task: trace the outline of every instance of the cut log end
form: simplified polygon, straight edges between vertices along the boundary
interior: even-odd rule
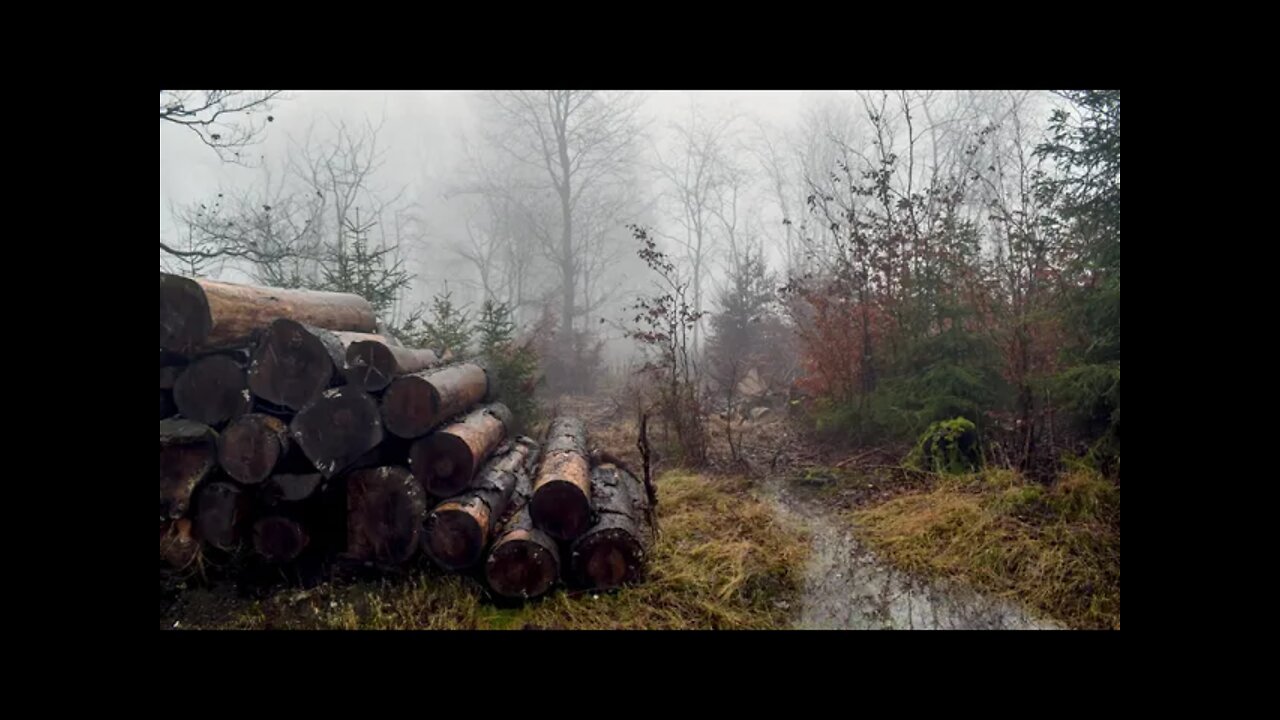
[[[208,301],[202,288],[194,280],[174,275],[160,274],[160,348],[181,353],[188,352],[202,345],[212,330],[212,318]]]
[[[358,560],[400,565],[409,560],[418,548],[421,529],[426,513],[426,501],[418,483],[408,471],[398,467],[381,467],[351,472],[347,478],[348,522],[348,554]]]
[[[193,492],[197,486],[215,467],[216,455],[216,433],[206,425],[183,419],[160,420],[160,451],[159,484],[160,520],[178,519],[186,513],[191,504]]]
[[[160,557],[163,562],[173,569],[183,570],[195,564],[199,557],[200,553],[199,543],[192,533],[192,522],[185,517],[175,521],[162,523],[160,527]]]
[[[396,379],[389,384],[383,397],[381,410],[386,429],[393,434],[403,438],[416,438],[428,433],[437,422],[440,397],[431,384],[419,376],[407,375]]]
[[[222,550],[231,550],[239,543],[241,526],[243,522],[245,511],[244,498],[239,487],[229,482],[214,481],[202,486],[197,495],[195,531],[198,536],[209,545]]]
[[[356,341],[348,346],[346,358],[347,364],[346,374],[349,383],[358,386],[368,392],[378,392],[384,389],[393,381],[397,374],[398,366],[396,358],[389,346],[383,343],[374,341]]]
[[[483,503],[474,502],[467,505],[456,503],[444,503],[429,514],[424,527],[424,549],[430,558],[446,570],[457,571],[474,566],[481,560],[487,539],[488,517],[487,507]]]
[[[231,356],[216,354],[203,357],[191,364],[174,382],[173,398],[179,412],[185,417],[210,425],[219,425],[247,411],[251,403],[248,391],[245,371]]]
[[[258,484],[269,476],[287,449],[288,431],[284,422],[277,418],[263,414],[250,414],[239,417],[230,424],[219,437],[218,444],[219,464],[231,477],[244,484]]]
[[[589,500],[580,487],[572,482],[563,480],[551,480],[540,485],[534,494],[529,508],[535,525],[557,540],[571,540],[579,536],[588,529],[591,524],[592,511]]]
[[[299,410],[333,383],[336,371],[332,352],[321,338],[301,323],[285,319],[277,319],[270,324],[256,348],[248,377],[249,386],[255,395],[272,403]]]
[[[644,549],[633,534],[617,528],[612,528],[590,534],[574,546],[572,560],[575,578],[581,585],[596,589],[613,589],[640,579],[644,564],[645,554]]]
[[[438,498],[452,497],[466,490],[472,479],[474,469],[471,464],[471,450],[464,441],[457,437],[437,432],[415,442],[410,449],[410,467],[427,492]]]
[[[268,516],[255,523],[253,537],[254,547],[256,551],[270,562],[279,563],[289,562],[299,557],[310,543],[310,538],[304,527],[297,521],[289,518],[277,516]]]
[[[318,471],[326,477],[333,477],[383,442],[383,428],[377,404],[371,396],[355,388],[343,387],[326,391],[322,396],[299,412],[291,424],[291,435]]]
[[[518,531],[508,535],[494,549],[486,563],[485,574],[490,588],[498,595],[506,598],[521,599],[535,598],[544,594],[552,587],[559,575],[559,557],[553,544],[540,542],[529,533]]]

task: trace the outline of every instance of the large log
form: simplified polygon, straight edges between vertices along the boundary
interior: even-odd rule
[[[642,576],[647,555],[654,538],[653,528],[649,524],[649,502],[644,486],[635,476],[614,464],[600,464],[592,470],[593,503],[598,516],[597,522],[571,545],[570,574],[578,586],[596,589],[612,589],[638,580]]]
[[[195,505],[195,535],[209,545],[222,550],[232,550],[238,545],[249,516],[249,499],[234,482],[220,480],[206,483],[198,490]]]
[[[159,488],[161,521],[181,518],[188,511],[195,488],[215,469],[217,433],[207,425],[190,420],[174,418],[160,421],[160,467]]]
[[[276,319],[285,318],[327,329],[371,333],[376,331],[377,323],[372,306],[365,299],[353,294],[260,287],[189,278],[160,273],[160,348],[181,353],[189,353],[199,350],[246,346],[254,342],[258,333]]]
[[[290,426],[291,436],[319,472],[329,478],[348,468],[382,441],[384,436],[377,403],[371,396],[356,388],[345,386],[325,391],[297,414]]]
[[[431,368],[442,362],[432,350],[400,347],[386,338],[370,336],[359,339],[351,338],[347,345],[345,360],[347,382],[371,393],[381,392],[397,377]]]
[[[429,494],[441,498],[455,496],[470,487],[477,470],[484,461],[505,439],[512,420],[510,411],[499,402],[476,409],[457,422],[449,424],[414,442],[410,449],[410,468]]]
[[[527,477],[532,458],[537,452],[537,443],[529,438],[520,438],[504,445],[480,471],[473,489],[440,503],[428,514],[423,531],[423,548],[427,555],[444,569],[454,571],[466,569],[479,562],[499,520],[504,514],[520,479]]]
[[[173,399],[180,414],[187,418],[210,425],[217,426],[251,409],[251,401],[244,368],[235,356],[222,353],[217,353],[204,356],[192,362],[175,380],[173,388]]]
[[[535,526],[529,511],[528,499],[532,492],[532,483],[523,476],[518,480],[515,492],[509,503],[507,512],[485,564],[485,576],[490,589],[498,596],[514,599],[525,599],[538,597],[544,594],[554,585],[560,574],[560,556],[555,540]]]
[[[326,389],[344,383],[345,349],[337,334],[321,328],[307,325],[288,319],[277,319],[268,326],[254,351],[248,374],[248,384],[254,395],[276,405],[299,410],[313,400]]]
[[[440,423],[482,401],[489,395],[490,385],[484,368],[475,363],[461,363],[443,368],[425,370],[401,376],[392,381],[386,390],[382,400],[382,415],[388,431],[402,438],[416,438],[424,435]]]
[[[252,413],[235,418],[223,431],[218,438],[218,461],[223,470],[234,479],[245,484],[257,484],[266,479],[289,450],[290,444],[288,427],[284,421],[271,415]]]
[[[427,510],[425,495],[417,481],[406,468],[384,466],[376,468],[353,471],[346,476],[347,512],[347,555],[357,560],[386,565],[399,565],[411,559],[420,542],[421,529]]]
[[[530,511],[535,525],[556,539],[566,541],[573,540],[589,528],[593,521],[590,470],[587,451],[587,433],[584,423],[578,418],[563,416],[553,419],[548,428],[542,463],[534,482]]]

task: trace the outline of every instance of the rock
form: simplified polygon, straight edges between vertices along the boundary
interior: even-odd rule
[[[758,420],[762,417],[770,413],[770,409],[766,407],[755,407],[750,412],[750,416],[753,421]]]

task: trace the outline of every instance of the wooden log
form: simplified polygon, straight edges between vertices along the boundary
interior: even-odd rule
[[[571,576],[578,586],[595,589],[612,589],[639,580],[643,573],[646,558],[654,538],[653,528],[649,524],[648,497],[642,482],[630,473],[614,464],[606,463],[592,469],[593,502],[598,518],[597,522],[572,544],[569,564]]]
[[[447,425],[414,442],[410,449],[410,468],[429,494],[441,498],[454,496],[469,488],[481,464],[505,439],[512,420],[510,411],[500,403],[493,403],[476,409],[458,421]]]
[[[538,597],[546,593],[560,577],[560,557],[556,541],[534,525],[529,509],[528,500],[532,493],[532,482],[526,477],[521,477],[518,481],[506,514],[485,564],[485,577],[489,587],[497,596],[513,599],[525,599]]]
[[[584,423],[578,418],[562,416],[553,419],[548,428],[542,463],[534,482],[530,511],[535,525],[557,540],[572,541],[589,528],[593,521],[590,470],[587,451],[587,435]]]
[[[186,569],[195,563],[200,553],[199,541],[194,537],[191,520],[187,518],[181,518],[175,521],[166,521],[160,524],[160,544],[159,552],[161,561],[172,568],[180,570]]]
[[[229,481],[218,480],[203,484],[198,491],[195,503],[195,534],[208,545],[223,550],[233,550],[238,544],[250,515],[248,498],[238,485]]]
[[[347,555],[357,560],[386,565],[400,565],[410,560],[420,543],[421,528],[427,511],[425,494],[417,481],[406,468],[385,466],[377,468],[357,470],[346,475],[347,515]]]
[[[277,319],[267,327],[253,354],[248,373],[249,388],[254,395],[276,405],[299,410],[328,388],[344,383],[345,349],[337,334],[321,328],[310,326],[288,319]]]
[[[487,398],[491,389],[484,367],[474,363],[462,363],[442,368],[425,370],[398,377],[389,384],[382,399],[382,415],[388,431],[402,438],[416,438],[424,435],[443,421],[464,411]]]
[[[319,472],[327,478],[332,477],[351,466],[364,455],[375,448],[383,439],[384,435],[377,403],[371,396],[354,387],[344,386],[325,391],[296,415],[290,426],[291,436]]]
[[[159,484],[161,521],[181,518],[190,508],[193,491],[216,467],[216,445],[217,433],[207,425],[190,420],[173,418],[160,421],[160,473]]]
[[[236,418],[223,430],[218,439],[218,463],[226,473],[239,482],[250,485],[260,483],[268,477],[287,453],[290,446],[288,425],[282,420],[267,414],[251,413]]]
[[[520,478],[527,477],[532,458],[537,452],[537,443],[529,438],[520,438],[504,445],[480,471],[474,488],[441,503],[428,513],[423,532],[423,549],[430,558],[445,570],[456,571],[472,567],[480,561],[500,518],[504,515]]]
[[[340,518],[332,517],[336,506],[328,497],[334,490],[319,473],[301,473],[297,474],[275,474],[263,483],[261,495],[263,514],[254,525],[253,542],[255,551],[270,562],[279,564],[295,561],[306,551],[312,548],[323,551],[326,538],[334,536]],[[341,500],[341,512],[345,514],[345,496]],[[345,542],[345,527],[341,531]]]
[[[187,418],[213,426],[220,425],[242,413],[248,412],[251,407],[251,399],[247,386],[245,370],[236,357],[228,354],[218,353],[202,357],[192,362],[175,381],[173,391],[174,402],[180,414]]]
[[[417,372],[437,366],[442,360],[431,350],[399,347],[385,338],[371,336],[363,339],[351,339],[347,346],[345,359],[347,382],[371,393],[381,392],[398,376]]]
[[[257,335],[275,320],[282,318],[332,330],[372,333],[376,331],[377,323],[372,307],[365,299],[353,294],[272,288],[219,282],[205,279],[195,279],[160,273],[160,348],[181,353],[189,353],[199,350],[253,345]]]

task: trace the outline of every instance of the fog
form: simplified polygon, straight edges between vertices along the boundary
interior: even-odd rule
[[[839,182],[837,169],[855,157],[876,168],[876,107],[881,111],[880,139],[887,153],[911,159],[895,166],[895,181],[910,192],[941,172],[958,173],[966,133],[976,136],[985,124],[998,125],[989,162],[1014,159],[1040,134],[1051,100],[1045,92],[761,91],[657,91],[579,96],[611,113],[608,103],[636,103],[624,126],[607,130],[631,135],[601,140],[618,145],[592,156],[594,145],[582,144],[585,161],[569,193],[588,187],[572,214],[575,246],[561,254],[562,217],[544,159],[519,144],[537,136],[512,113],[501,119],[494,100],[511,94],[482,91],[303,91],[282,93],[257,115],[261,131],[249,144],[218,151],[190,127],[162,120],[160,131],[160,235],[166,247],[209,252],[197,263],[161,250],[161,268],[238,282],[267,283],[288,274],[223,246],[248,241],[211,232],[194,220],[202,203],[205,219],[216,205],[238,229],[262,220],[247,220],[246,210],[313,195],[323,201],[311,213],[354,210],[376,223],[369,235],[375,243],[392,244],[409,277],[386,312],[396,325],[447,287],[455,302],[475,309],[487,297],[508,302],[523,326],[545,313],[573,314],[575,326],[605,339],[607,362],[621,362],[635,349],[623,338],[629,304],[653,285],[627,224],[648,226],[691,284],[696,308],[712,314],[732,259],[755,247],[777,279],[822,266],[826,244],[806,200]],[[345,141],[348,160],[373,159],[346,208],[336,197],[345,181],[333,176],[327,187],[317,179],[318,158]],[[563,309],[564,272],[575,278],[574,310]],[[981,214],[991,186],[974,190],[968,212]],[[295,284],[309,284],[321,265],[290,274]],[[523,240],[520,254],[500,245]],[[499,196],[520,209],[494,207]],[[341,221],[328,228],[342,243]],[[514,217],[515,228],[494,224]],[[568,143],[594,143],[584,135]],[[704,319],[695,334],[706,335]]]

